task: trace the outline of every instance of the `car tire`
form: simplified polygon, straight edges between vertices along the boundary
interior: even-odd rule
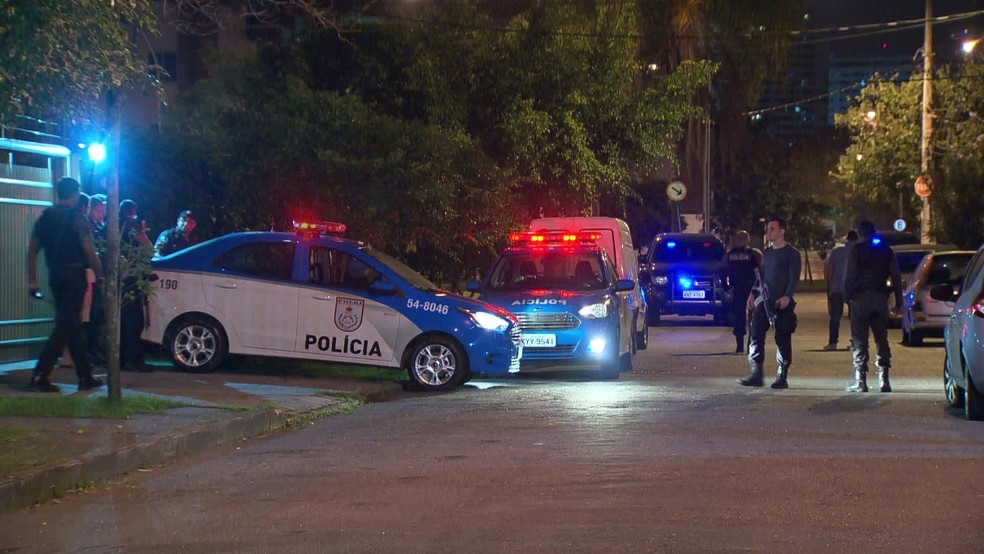
[[[169,326],[165,341],[166,348],[173,365],[185,372],[194,373],[211,373],[221,364],[228,351],[228,342],[222,326],[216,320],[206,317],[196,316],[181,319],[176,321]]]
[[[944,363],[943,373],[944,389],[948,405],[954,408],[963,408],[965,399],[964,396],[965,392],[953,379],[949,367],[949,356],[946,355]]]
[[[616,335],[614,343],[616,349],[614,353],[608,356],[601,366],[601,375],[602,379],[611,380],[618,379],[624,365],[623,359],[628,357],[628,367],[631,371],[631,350],[621,357],[618,352],[619,339]]]
[[[642,330],[636,331],[636,351],[642,351],[648,349],[648,324],[644,324]],[[637,328],[634,323],[633,329]],[[646,317],[648,318],[648,314]]]
[[[462,384],[469,370],[467,357],[459,344],[453,339],[440,335],[430,335],[414,342],[410,347],[406,356],[405,369],[410,379],[411,385],[414,389],[434,392],[454,389]]]
[[[966,419],[973,421],[980,421],[984,420],[984,399],[976,386],[970,373],[966,371],[966,386],[964,390],[964,407]]]
[[[647,313],[647,326],[659,326],[660,322],[660,312],[659,307],[655,309],[650,309]]]

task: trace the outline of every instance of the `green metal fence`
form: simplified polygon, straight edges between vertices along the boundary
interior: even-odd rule
[[[54,310],[50,302],[51,295],[46,293],[46,300],[40,301],[27,295],[27,246],[33,224],[43,210],[52,205],[54,181],[70,173],[70,151],[64,146],[0,137],[0,362],[25,360],[35,356],[51,331]],[[42,286],[46,289],[47,277],[41,260]]]

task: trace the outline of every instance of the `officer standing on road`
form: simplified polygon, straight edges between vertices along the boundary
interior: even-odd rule
[[[901,276],[896,257],[891,247],[881,242],[875,235],[874,225],[869,221],[862,221],[858,228],[859,239],[849,252],[845,273],[845,294],[850,306],[850,315],[854,372],[854,382],[846,387],[846,392],[868,392],[867,375],[869,356],[869,327],[876,343],[876,362],[879,372],[880,392],[892,392],[889,375],[891,365],[891,351],[887,335],[889,310],[887,301],[889,292],[895,293],[896,307],[892,309],[897,312],[902,303]],[[890,277],[892,282],[891,290],[886,283]]]
[[[851,248],[858,240],[857,231],[851,230],[847,233],[845,245],[834,248],[828,257],[825,264],[825,276],[829,322],[828,344],[822,348],[826,351],[836,351],[839,339],[839,331],[845,301],[844,288],[844,276],[846,268],[847,256]]]
[[[90,390],[104,385],[101,380],[92,376],[81,316],[83,301],[87,287],[86,267],[93,268],[97,286],[103,285],[103,272],[94,248],[89,224],[77,207],[81,185],[74,178],[61,178],[56,187],[56,206],[45,210],[35,224],[30,238],[28,254],[28,286],[31,294],[40,297],[37,260],[40,250],[44,250],[49,273],[49,283],[54,297],[56,313],[55,326],[38,360],[31,378],[30,387],[43,392],[58,392],[59,388],[50,382],[49,377],[59,354],[67,344],[74,361],[79,382],[78,390]]]
[[[796,328],[796,322],[794,294],[798,285],[801,269],[800,252],[785,241],[786,220],[773,216],[767,221],[766,238],[772,244],[764,251],[761,275],[769,294],[769,300],[776,315],[775,330],[775,342],[777,346],[777,378],[770,388],[777,389],[788,389],[787,376],[792,360],[792,334]],[[749,376],[738,381],[743,386],[761,387],[763,383],[764,346],[766,333],[770,325],[764,299],[757,302],[757,297],[762,295],[763,291],[754,291],[748,297],[748,309],[753,310],[750,333],[751,339],[748,356],[750,368]]]
[[[727,290],[732,293],[731,314],[733,321],[733,332],[736,343],[736,353],[743,353],[745,346],[747,299],[755,282],[755,269],[760,268],[762,254],[757,250],[749,247],[750,235],[746,230],[739,230],[733,237],[733,248],[726,253],[724,260],[724,280]]]

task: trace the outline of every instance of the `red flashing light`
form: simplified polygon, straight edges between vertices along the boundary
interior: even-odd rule
[[[556,231],[542,230],[535,232],[514,232],[509,234],[509,240],[514,245],[524,245],[535,246],[551,244],[554,245],[572,245],[576,243],[596,243],[601,237],[601,232],[588,232],[574,233],[570,231],[562,230]]]
[[[305,222],[293,221],[294,230],[299,234],[310,235],[318,234],[339,235],[344,233],[347,229],[346,224],[335,222]]]
[[[704,242],[703,244],[703,248],[709,248],[713,245],[709,242]]]

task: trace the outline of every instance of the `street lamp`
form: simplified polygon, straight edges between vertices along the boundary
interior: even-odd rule
[[[106,149],[104,145],[100,143],[93,143],[88,146],[87,150],[89,158],[94,164],[98,164],[105,160],[106,156]]]
[[[973,52],[976,46],[981,40],[981,37],[976,39],[969,39],[963,41],[961,47],[963,52],[968,55]]]

